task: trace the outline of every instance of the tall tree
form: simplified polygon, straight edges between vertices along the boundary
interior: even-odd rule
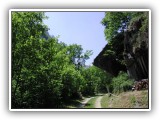
[[[26,103],[24,102],[23,101],[23,94],[26,94],[27,92],[26,90],[24,93],[23,86],[25,84],[24,79],[25,73],[27,77],[26,70],[28,74],[32,72],[33,71],[30,71],[26,68],[30,68],[29,63],[27,65],[28,58],[29,58],[33,59],[35,55],[36,51],[30,48],[37,46],[36,39],[40,37],[44,32],[47,28],[45,25],[43,25],[42,21],[45,17],[43,12],[12,12],[12,100],[13,106],[19,104],[20,107],[21,105]],[[31,79],[35,76],[31,76],[29,78]]]
[[[148,20],[147,16],[148,17],[147,13],[148,14],[147,12],[123,12],[119,11],[121,12],[107,12],[105,13],[105,17],[103,18],[101,22],[105,27],[104,34],[105,32],[106,40],[108,40],[108,42],[111,42],[113,37],[115,37],[118,33],[122,32],[127,29],[128,29],[128,28],[133,21],[137,20],[141,17],[143,16],[145,20],[143,26],[141,27],[148,25],[146,20]]]

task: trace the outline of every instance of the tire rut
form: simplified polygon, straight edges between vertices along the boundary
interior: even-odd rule
[[[95,104],[95,108],[101,108],[101,100],[103,96],[99,96],[96,100]]]

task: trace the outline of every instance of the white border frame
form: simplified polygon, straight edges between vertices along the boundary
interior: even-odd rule
[[[151,10],[149,9],[10,9],[9,12],[9,110],[12,111],[150,111],[151,109]],[[116,109],[112,108],[114,109],[11,109],[11,12],[13,11],[35,11],[52,12],[73,12],[71,11],[76,12],[99,12],[116,11],[138,11],[136,12],[141,11],[148,11],[149,13],[149,108],[147,109]]]

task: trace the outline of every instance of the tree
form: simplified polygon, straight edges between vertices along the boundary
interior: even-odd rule
[[[91,66],[88,68],[86,68],[85,63],[88,58],[92,55],[92,51],[88,50],[84,52],[82,46],[77,44],[69,45],[58,41],[58,37],[52,37],[47,33],[48,27],[42,23],[43,19],[47,18],[43,12],[12,12],[12,67],[11,90],[12,94],[11,95],[12,108],[60,108],[64,107],[65,102],[70,100],[74,98],[78,98],[82,97],[82,93],[88,95],[92,95],[97,93],[105,87],[110,85],[110,81],[109,76],[107,79],[106,73],[98,68]]]
[[[29,69],[34,66],[29,66],[28,59],[33,60],[34,57],[36,52],[33,48],[37,45],[37,41],[36,39],[41,37],[41,36],[47,28],[42,22],[42,19],[46,18],[43,12],[12,12],[12,107],[17,106],[22,107],[26,105],[26,103],[24,100],[28,95],[28,91],[25,90],[26,87],[28,87],[30,86],[25,84],[27,83],[31,84],[33,83],[28,81],[32,79],[36,76],[32,75],[31,76],[32,71],[27,69],[29,68]],[[25,79],[27,76],[27,82]],[[32,62],[35,66],[36,62],[35,64]]]
[[[85,66],[85,63],[87,59],[90,59],[88,58],[92,55],[92,51],[91,50],[87,50],[87,51],[83,53],[83,47],[82,49],[81,45],[73,44],[71,45],[69,45],[67,49],[67,54],[68,54],[70,58],[70,62],[74,64],[75,64],[75,65],[77,68],[78,70],[80,66]]]
[[[114,37],[119,33],[124,31],[129,28],[129,27],[133,22],[133,21],[137,20],[141,17],[143,16],[145,20],[142,25],[142,29],[145,28],[143,27],[148,25],[147,13],[148,14],[147,12],[106,12],[104,17],[101,22],[105,27],[104,34],[105,32],[106,39],[109,43],[111,42],[113,37]]]
[[[113,78],[112,82],[113,90],[114,93],[118,93],[126,91],[131,90],[133,84],[133,80],[129,79],[129,75],[128,77],[127,73],[120,71],[118,76]]]
[[[111,62],[109,61],[114,61],[121,66],[122,66],[126,67],[131,74],[134,79],[137,80],[137,76],[140,78],[147,77],[148,55],[148,21],[149,17],[148,16],[148,12],[106,12],[104,17],[101,22],[105,27],[104,34],[105,32],[106,39],[108,42],[107,46],[106,44],[106,49],[103,55],[104,61],[105,63],[107,59],[109,64]],[[120,68],[122,72],[119,71],[119,74],[116,73],[114,77],[111,82],[112,83],[111,85],[113,89],[113,92],[120,92],[129,90],[133,82],[134,81],[130,80],[127,74],[125,69]],[[108,72],[112,73],[113,69],[117,69],[115,68],[110,68],[112,69],[108,69],[107,68]]]
[[[109,92],[109,87],[111,83],[111,79],[109,75],[110,74],[108,74],[102,70],[94,66],[91,66],[87,68],[83,68],[82,70],[82,74],[84,78],[83,89],[82,88],[82,93],[86,95],[94,95],[102,91],[105,92]]]

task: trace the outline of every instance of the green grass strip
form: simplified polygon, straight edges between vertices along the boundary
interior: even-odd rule
[[[85,106],[84,108],[95,108],[95,102],[97,98],[98,97],[93,97],[95,98],[91,98]]]
[[[111,99],[107,96],[109,95],[107,95],[103,96],[103,98],[101,100],[101,107],[104,108],[108,108],[109,103],[108,105],[109,102],[109,99]]]

